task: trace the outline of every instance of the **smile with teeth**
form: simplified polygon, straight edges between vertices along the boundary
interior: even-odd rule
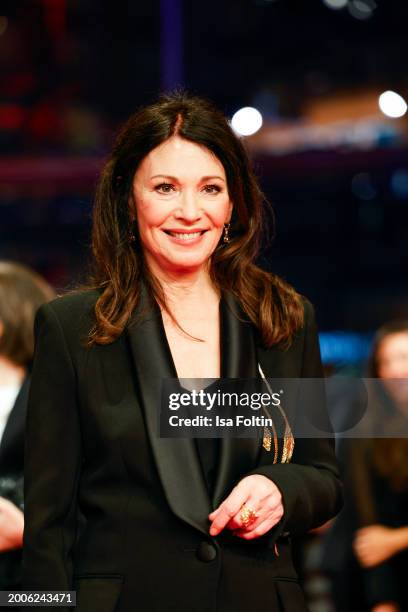
[[[166,233],[171,236],[175,238],[188,241],[189,240],[193,240],[199,237],[204,234],[206,230],[188,233],[182,232],[174,232],[169,230],[165,230]]]

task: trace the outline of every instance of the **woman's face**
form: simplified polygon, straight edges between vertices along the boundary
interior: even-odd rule
[[[381,342],[377,351],[377,366],[378,376],[384,380],[384,384],[388,391],[395,401],[403,407],[404,411],[408,413],[408,331],[406,332],[398,332],[387,335]]]
[[[173,136],[150,152],[142,161],[135,174],[133,185],[133,205],[136,215],[140,236],[147,261],[153,272],[184,273],[198,270],[207,266],[210,257],[220,240],[225,222],[229,222],[232,211],[232,205],[228,192],[225,171],[220,161],[207,149],[177,136]]]
[[[398,332],[387,335],[381,342],[377,352],[377,366],[378,376],[385,379],[394,378],[408,378],[408,331],[406,332]]]

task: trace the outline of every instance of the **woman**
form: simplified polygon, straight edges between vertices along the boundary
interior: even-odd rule
[[[364,477],[369,494],[364,500],[359,493],[360,485],[358,478],[354,482],[354,492],[357,523],[353,544],[354,553],[363,570],[365,601],[372,612],[399,612],[408,608],[408,599],[406,591],[406,580],[408,537],[408,440],[401,436],[406,427],[408,412],[408,321],[398,320],[384,325],[376,334],[370,366],[370,373],[381,380],[381,385],[377,390],[378,402],[381,407],[377,436],[362,448]]]
[[[258,364],[266,377],[320,377],[321,365],[312,307],[280,279],[257,268],[254,263],[260,235],[262,197],[242,145],[220,113],[201,99],[176,94],[136,113],[123,128],[101,176],[94,209],[93,246],[95,269],[88,289],[59,299],[39,311],[35,327],[37,344],[28,414],[24,559],[26,589],[76,589],[78,611],[117,612],[169,610],[207,612],[251,609],[304,610],[304,600],[291,562],[289,533],[303,532],[327,520],[339,510],[341,492],[331,440],[296,440],[293,458],[289,433],[280,449],[274,447],[267,432],[259,439],[227,438],[196,443],[191,439],[161,438],[157,433],[157,415],[163,378],[257,378]]]
[[[334,558],[337,568],[330,568],[337,611],[403,612],[408,606],[406,591],[406,570],[408,558],[408,494],[408,442],[405,436],[408,411],[408,321],[401,320],[388,323],[379,329],[374,340],[368,371],[369,393],[370,425],[372,437],[367,438],[367,432],[358,440],[343,440],[342,459],[346,489],[344,509],[336,520],[328,539],[326,556]]]
[[[35,314],[38,307],[55,296],[50,286],[36,273],[23,265],[6,261],[0,261],[0,553],[0,588],[4,590],[19,588],[21,579],[21,552],[24,524],[23,509],[24,430],[31,365],[34,348],[33,323]]]

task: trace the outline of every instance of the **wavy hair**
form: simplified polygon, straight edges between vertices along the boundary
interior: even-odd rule
[[[132,222],[130,205],[134,175],[141,161],[156,147],[174,135],[205,147],[218,158],[225,170],[229,195],[234,207],[230,224],[230,239],[228,243],[220,242],[211,256],[209,270],[212,281],[217,290],[229,290],[238,300],[246,316],[258,329],[265,347],[279,343],[289,346],[295,331],[303,324],[303,306],[301,296],[289,285],[276,275],[263,270],[254,263],[259,251],[263,224],[265,199],[260,189],[246,151],[241,141],[234,133],[225,117],[209,101],[178,92],[161,97],[157,103],[141,109],[131,116],[119,132],[111,154],[103,168],[97,188],[93,211],[91,270],[87,281],[80,289],[99,289],[100,294],[95,307],[95,325],[90,332],[87,344],[109,344],[121,335],[139,301],[143,281],[151,295],[179,326],[167,304],[163,289],[146,264],[136,224]],[[136,236],[134,242],[130,238],[132,233]]]

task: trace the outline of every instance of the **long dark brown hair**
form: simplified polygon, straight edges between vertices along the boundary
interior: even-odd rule
[[[112,343],[122,333],[139,301],[143,281],[152,297],[174,318],[167,305],[163,289],[146,264],[136,224],[132,219],[130,208],[134,175],[140,163],[154,148],[175,135],[207,148],[219,159],[225,169],[229,195],[233,205],[229,243],[220,242],[211,257],[209,274],[216,289],[230,291],[238,299],[246,316],[259,330],[263,342],[267,347],[277,343],[289,345],[294,333],[303,323],[303,307],[300,295],[279,277],[260,268],[254,263],[259,251],[265,200],[257,182],[246,151],[241,141],[234,133],[225,117],[210,102],[179,92],[173,94],[162,96],[156,104],[143,108],[130,117],[119,133],[112,152],[102,171],[97,189],[93,212],[92,249],[93,256],[88,280],[80,289],[99,289],[100,294],[95,307],[96,322],[88,338],[88,345]],[[132,233],[136,236],[133,242],[129,238]]]

